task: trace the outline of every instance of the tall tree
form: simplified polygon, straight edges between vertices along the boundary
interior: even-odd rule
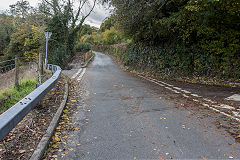
[[[91,0],[42,0],[42,2],[38,9],[47,16],[47,31],[51,31],[53,34],[49,42],[50,50],[50,62],[60,64],[58,65],[64,66],[69,58],[73,55],[74,51],[74,46],[76,42],[77,38],[77,34],[82,28],[84,22],[86,18],[90,15],[94,8],[96,4],[97,0],[89,1]]]
[[[62,24],[59,25],[63,26],[65,30],[66,28],[65,35],[67,39],[68,50],[69,48],[71,52],[72,51],[76,40],[77,34],[78,31],[81,30],[83,24],[85,20],[91,13],[96,4],[96,0],[94,0],[92,4],[87,0],[78,0],[77,2],[73,0],[42,0],[42,3],[40,7],[41,11],[50,17],[50,20],[57,20],[57,21]],[[76,9],[75,5],[79,5]]]
[[[21,16],[19,17],[25,18],[33,8],[34,7],[31,7],[28,1],[24,0],[19,0],[21,1],[17,1],[15,4],[8,6],[10,7],[10,11],[12,15],[17,16]]]

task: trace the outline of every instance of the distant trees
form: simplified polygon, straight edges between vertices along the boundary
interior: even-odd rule
[[[103,32],[108,29],[108,30],[115,25],[115,20],[114,15],[112,15],[104,21],[101,25],[99,31],[99,32]]]
[[[0,38],[1,43],[0,52],[4,59],[13,57],[17,55],[20,56],[34,57],[37,58],[39,53],[43,48],[42,44],[44,44],[44,36],[43,34],[45,27],[43,14],[42,16],[37,10],[30,6],[28,1],[21,0],[15,3],[17,4],[10,5],[10,13],[6,14],[0,14],[0,29],[1,27]]]
[[[86,43],[94,45],[105,44],[115,44],[120,43],[124,41],[124,39],[121,32],[115,28],[115,25],[114,20],[115,22],[114,16],[110,16],[109,18],[104,21],[101,25],[99,30],[93,29],[87,25],[84,25],[82,30],[79,34],[78,41],[78,43]]]
[[[3,13],[1,14],[0,15],[0,56],[4,56],[6,51],[6,49],[8,45],[10,42],[11,38],[10,38],[11,36],[14,32],[15,31],[15,27],[13,25],[13,17],[7,15]]]
[[[86,0],[42,0],[37,8],[33,8],[27,0],[21,0],[10,6],[10,10],[9,14],[0,14],[0,30],[1,28],[0,37],[0,55],[7,57],[16,55],[23,56],[33,56],[37,57],[39,52],[44,51],[45,45],[45,38],[43,32],[48,31],[52,32],[53,34],[49,42],[49,63],[59,64],[63,67],[74,53],[74,48],[78,35],[86,32],[90,33],[89,28],[91,28],[93,32],[95,29],[88,26],[88,28],[84,27],[82,32],[82,27],[85,20],[90,14],[95,6],[97,0],[90,1]]]

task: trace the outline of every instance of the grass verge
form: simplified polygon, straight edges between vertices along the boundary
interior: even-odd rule
[[[35,89],[35,85],[37,84],[37,80],[35,79],[24,79],[20,81],[19,86],[20,87],[14,87],[7,89],[1,90],[0,93],[0,114],[2,113],[15,104],[23,98],[30,93]]]

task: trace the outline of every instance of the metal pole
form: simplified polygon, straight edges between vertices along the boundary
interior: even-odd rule
[[[47,57],[48,45],[48,41],[50,38],[52,34],[52,32],[44,32],[46,39],[46,51],[45,62],[45,66],[47,69],[47,62],[48,64]]]
[[[46,51],[45,62],[45,66],[47,69],[47,57],[48,45],[48,37],[46,40]]]

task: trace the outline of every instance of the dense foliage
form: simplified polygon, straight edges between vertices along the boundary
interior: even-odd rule
[[[46,31],[53,33],[49,41],[48,62],[51,63],[57,64],[63,67],[68,61],[73,56],[75,47],[78,37],[84,34],[85,32],[91,34],[90,30],[95,31],[96,29],[92,27],[86,25],[82,27],[85,20],[89,15],[96,4],[96,0],[92,1],[94,3],[90,5],[87,0],[79,0],[77,3],[73,0],[42,0],[37,8],[31,7],[28,1],[24,0],[18,0],[15,4],[11,5],[9,12],[0,14],[0,58],[1,59],[14,58],[12,57],[19,56],[34,57],[37,59],[40,52],[45,52],[45,37],[43,33]],[[84,8],[87,6],[88,9]]]
[[[97,0],[94,0],[92,6],[88,2],[87,0],[80,0],[77,2],[77,6],[73,6],[76,4],[74,0],[43,0],[40,7],[40,12],[48,16],[47,21],[46,30],[52,32],[53,34],[49,43],[50,48],[49,49],[51,53],[49,56],[49,63],[59,64],[61,66],[65,66],[68,61],[73,56],[75,47],[79,34],[82,35],[81,31],[83,28],[83,24],[85,20],[90,14],[95,6]],[[87,4],[89,10],[83,11]],[[85,14],[82,13],[85,12]]]
[[[89,32],[85,32],[85,34],[82,34],[81,38],[79,35],[79,42],[82,43],[86,43],[94,45],[108,45],[120,43],[126,41],[124,37],[121,32],[117,29],[116,28],[115,24],[115,20],[114,16],[110,16],[109,18],[104,21],[101,25],[99,30],[96,30],[90,33]]]
[[[133,64],[152,67],[157,71],[162,71],[166,70],[179,74],[199,76],[218,76],[224,78],[240,78],[240,30],[240,5],[239,0],[154,0],[156,1],[148,0],[144,1],[134,0],[112,0],[112,5],[114,5],[118,27],[124,35],[134,40],[134,44],[131,45],[128,55],[128,60]]]

